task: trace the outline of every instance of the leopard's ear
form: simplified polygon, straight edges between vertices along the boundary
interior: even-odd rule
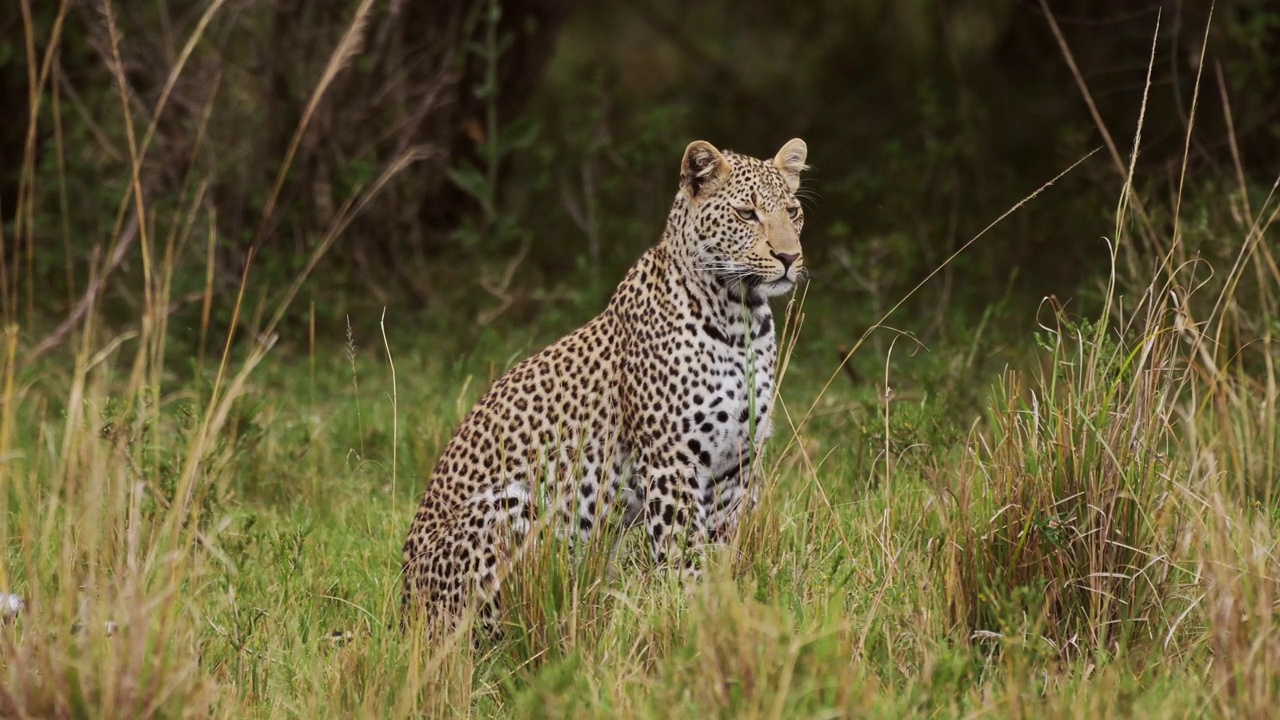
[[[685,151],[681,166],[680,186],[693,199],[700,199],[716,191],[728,178],[732,171],[732,167],[721,153],[709,142],[698,140],[688,145]]]
[[[793,193],[798,189],[800,181],[800,173],[807,169],[805,162],[807,155],[807,145],[802,139],[796,138],[791,140],[782,147],[774,158],[774,165],[779,171]]]

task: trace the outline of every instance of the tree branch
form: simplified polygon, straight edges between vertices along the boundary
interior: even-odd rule
[[[37,344],[26,356],[26,362],[29,363],[61,344],[83,320],[94,305],[109,277],[120,265],[137,239],[139,229],[138,218],[135,212],[129,219],[122,230],[113,252],[106,266],[102,272],[93,277],[80,300],[70,314],[56,329]]]

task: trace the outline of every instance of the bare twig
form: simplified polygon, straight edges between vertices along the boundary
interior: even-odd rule
[[[517,254],[508,264],[500,280],[496,283],[482,276],[479,281],[480,286],[500,301],[500,306],[481,313],[477,320],[477,325],[487,325],[493,322],[515,302],[515,295],[510,291],[516,272],[524,262],[530,248],[530,238],[525,237]]]
[[[1074,79],[1108,151],[1114,168],[1121,177],[1130,178],[1129,171],[1109,131],[1104,122],[1081,72],[1052,12],[1049,8],[1046,0],[1040,0],[1040,5]],[[1123,201],[1133,206],[1142,222],[1140,226],[1144,231],[1152,247],[1158,247],[1158,238],[1151,220],[1140,198],[1133,192],[1131,187],[1126,186]],[[1151,64],[1148,64],[1148,88]]]
[[[262,216],[251,247],[256,250],[262,246],[274,217],[274,213],[290,168],[296,156],[304,136],[320,104],[337,75],[350,65],[353,60],[362,52],[364,44],[364,30],[373,5],[373,0],[362,0],[341,40],[329,58],[321,77],[313,90],[281,163],[273,186],[265,202]]]
[[[120,234],[113,253],[102,272],[94,276],[85,292],[76,306],[64,321],[52,332],[37,344],[26,356],[26,362],[30,362],[46,353],[66,340],[67,336],[75,329],[94,305],[109,276],[118,268],[137,239],[139,229],[138,218],[136,214],[130,217]]]

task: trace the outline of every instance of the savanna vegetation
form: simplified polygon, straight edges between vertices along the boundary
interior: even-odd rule
[[[0,11],[0,539],[0,717],[1270,717],[1280,697],[1280,196],[1280,9],[1262,0],[1104,2],[1092,0],[722,2],[521,0],[158,0],[9,0]],[[629,263],[659,236],[684,146],[694,138],[766,157],[794,135],[810,145],[804,243],[813,281],[776,307],[787,352],[760,508],[692,589],[652,567],[637,535],[612,566],[605,546],[574,555],[549,540],[510,581],[510,617],[498,640],[424,640],[398,631],[400,544],[434,459],[469,406],[503,369],[597,313]]]

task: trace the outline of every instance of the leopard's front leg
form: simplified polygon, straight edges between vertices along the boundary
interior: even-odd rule
[[[709,539],[713,542],[723,544],[732,543],[743,516],[755,505],[758,495],[758,487],[754,481],[756,470],[750,456],[746,456],[712,479],[703,494],[703,504],[707,507]]]
[[[707,507],[700,501],[694,468],[677,453],[653,452],[643,454],[637,471],[642,473],[645,490],[644,517],[653,559],[657,566],[679,568],[682,576],[688,579],[695,579],[700,575],[701,553],[708,540]]]

